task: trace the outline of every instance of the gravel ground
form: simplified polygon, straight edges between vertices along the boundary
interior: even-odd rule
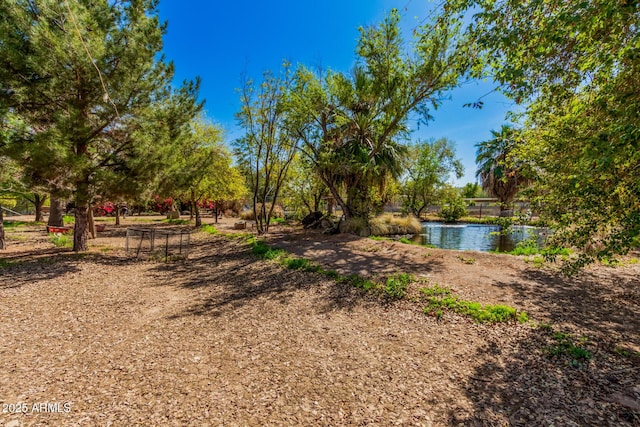
[[[40,229],[8,230],[9,246],[0,259],[0,425],[126,426],[173,425],[425,425],[640,425],[639,266],[593,269],[574,279],[563,279],[552,269],[533,269],[518,258],[476,253],[473,265],[461,262],[459,253],[346,237],[327,237],[291,230],[273,235],[271,242],[345,273],[355,271],[373,276],[412,267],[428,281],[453,287],[460,295],[483,302],[505,302],[530,312],[534,321],[528,324],[479,325],[466,318],[448,312],[440,319],[423,314],[419,305],[410,301],[390,302],[334,282],[318,274],[287,270],[275,263],[257,260],[242,242],[221,235],[194,234],[189,261],[165,263],[134,260],[124,254],[124,227],[112,227],[93,242],[91,252],[79,255],[53,247]],[[593,357],[576,365],[568,355],[549,356],[554,330],[583,338]]]

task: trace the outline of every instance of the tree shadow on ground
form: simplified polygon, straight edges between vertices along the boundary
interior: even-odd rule
[[[506,424],[516,426],[543,425],[603,426],[640,425],[640,354],[619,343],[630,343],[636,347],[640,344],[640,308],[638,279],[632,271],[583,271],[577,277],[567,278],[552,270],[524,270],[516,280],[496,284],[514,291],[522,303],[530,307],[534,318],[545,317],[551,324],[540,327],[525,327],[518,335],[511,337],[512,344],[507,347],[489,339],[475,356],[484,362],[476,368],[466,384],[466,394],[474,405],[473,416],[465,418],[453,413],[449,414],[451,424],[478,425],[497,425]],[[576,357],[581,353],[565,345],[562,337],[568,337],[572,345],[588,351],[591,356],[586,358]],[[520,384],[535,384],[535,387],[524,388]]]
[[[88,252],[82,253],[76,253],[68,249],[52,248],[50,249],[39,249],[12,254],[0,260],[0,290],[7,289],[16,289],[31,283],[56,279],[67,274],[79,272],[78,263],[84,261],[110,266],[121,266],[136,263],[136,259]]]
[[[71,273],[79,271],[77,264],[77,257],[72,253],[68,251],[64,252],[58,249],[56,250],[39,250],[32,253],[23,253],[18,256],[13,256],[9,258],[3,258],[0,267],[0,290],[11,289],[16,289],[34,282],[50,280]]]
[[[466,380],[465,393],[474,406],[471,416],[462,416],[452,412],[449,420],[452,425],[503,425],[520,426],[541,425],[586,426],[637,426],[640,422],[640,411],[627,404],[637,405],[640,400],[640,373],[638,359],[613,357],[594,350],[593,360],[575,359],[569,352],[556,354],[552,350],[557,343],[551,331],[530,328],[514,339],[513,345],[508,347],[488,339],[484,346],[478,349],[475,357],[483,361]]]
[[[163,275],[168,274],[176,278],[174,285],[194,291],[193,298],[197,302],[183,312],[172,317],[181,317],[195,315],[204,315],[219,316],[260,300],[271,301],[286,304],[296,292],[302,290],[323,289],[316,294],[310,293],[308,298],[317,298],[316,307],[319,313],[352,308],[367,298],[362,291],[346,284],[340,284],[318,273],[287,269],[275,262],[264,261],[251,254],[251,249],[244,243],[221,237],[196,245],[187,262],[160,264],[152,269]],[[158,286],[166,285],[159,282]]]
[[[357,248],[348,246],[350,242],[363,239],[359,237],[347,234],[327,236],[315,230],[291,230],[291,232],[269,236],[269,244],[283,249],[300,257],[312,259],[324,267],[333,269],[343,275],[356,274],[368,277],[379,275],[387,275],[402,272],[425,275],[431,272],[443,269],[442,260],[434,259],[427,259],[428,247],[414,246],[392,241],[377,241],[370,239],[364,239],[368,244],[361,245]],[[417,264],[409,257],[402,256],[404,252],[410,250],[421,252],[425,262]],[[397,245],[402,245],[402,250],[398,250]]]
[[[535,310],[532,314],[546,319],[550,322],[565,324],[584,334],[604,340],[628,340],[640,344],[640,279],[634,271],[609,269],[610,270],[583,271],[574,277],[566,277],[552,270],[526,269],[514,281],[495,283],[497,287],[509,288],[523,306],[533,306]]]

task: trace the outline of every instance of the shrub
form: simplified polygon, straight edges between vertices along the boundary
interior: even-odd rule
[[[456,198],[452,198],[446,201],[446,204],[442,206],[440,211],[438,215],[446,222],[454,222],[467,214],[467,210],[462,198],[458,197]]]
[[[49,235],[49,239],[51,243],[52,243],[57,247],[73,247],[73,241],[72,237],[68,236],[68,235],[56,233],[53,233]]]
[[[413,215],[409,215],[401,217],[395,216],[392,214],[384,214],[374,218],[370,222],[371,234],[379,236],[405,234],[420,234],[422,231],[422,225],[418,219]]]
[[[395,276],[392,276],[387,279],[386,284],[384,291],[387,296],[394,299],[401,299],[406,295],[409,283],[412,281],[412,277],[406,273],[402,273]]]
[[[201,229],[202,231],[213,235],[218,234],[218,231],[216,227],[211,225],[206,224],[201,227]]]

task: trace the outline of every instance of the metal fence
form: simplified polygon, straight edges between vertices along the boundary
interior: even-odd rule
[[[187,259],[189,254],[190,244],[190,230],[182,228],[178,229],[152,228],[133,227],[127,228],[126,237],[126,253],[137,258],[157,259],[164,261]]]

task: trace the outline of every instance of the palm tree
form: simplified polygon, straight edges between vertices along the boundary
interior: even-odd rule
[[[476,159],[477,167],[476,176],[480,178],[484,190],[490,195],[499,199],[500,205],[500,216],[508,216],[510,203],[518,192],[532,182],[524,173],[524,169],[512,156],[514,150],[519,142],[519,132],[515,129],[508,125],[503,125],[499,131],[491,130],[493,138],[476,144]]]

